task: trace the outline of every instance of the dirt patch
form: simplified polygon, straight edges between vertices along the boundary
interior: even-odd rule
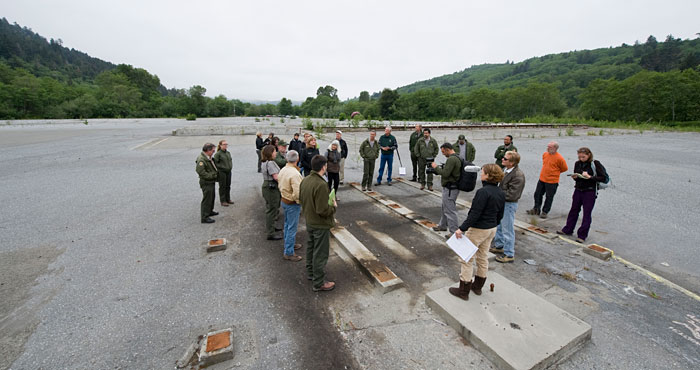
[[[550,233],[546,230],[540,227],[534,226],[528,226],[528,230],[530,230],[537,233],[542,234],[547,234]]]
[[[430,228],[435,227],[438,225],[428,220],[419,220],[418,222],[423,225]]]
[[[49,265],[55,261],[65,250],[51,246],[31,247],[0,253],[0,306],[0,321],[3,325],[0,334],[0,369],[9,368],[12,364],[23,351],[24,344],[39,323],[36,313],[41,309],[41,304],[26,305],[31,297],[30,290],[35,285],[38,277],[49,272]],[[39,301],[44,303],[51,299],[52,293],[45,293],[48,295]]]

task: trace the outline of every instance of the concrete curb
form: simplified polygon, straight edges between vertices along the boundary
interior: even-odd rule
[[[516,219],[514,223],[515,227],[522,231],[526,232],[550,242],[557,237],[557,235],[539,227],[530,224]],[[396,178],[397,182],[410,186],[420,190],[420,185],[417,183],[413,183],[402,178]],[[462,206],[467,208],[471,208],[471,202],[466,201],[458,199],[456,203]],[[422,191],[431,195],[441,198],[441,194],[436,192],[429,191],[424,189]]]
[[[199,360],[202,367],[208,366],[225,361],[230,360],[234,358],[233,333],[231,328],[225,329],[209,333],[207,335],[202,342],[199,353]]]
[[[346,229],[340,226],[337,226],[331,229],[331,233],[338,243],[337,243],[361,268],[370,278],[374,284],[381,288],[383,294],[387,293],[404,285],[403,281],[383,263],[356,238]]]
[[[393,211],[419,225],[430,232],[438,236],[446,241],[444,233],[434,231],[432,228],[438,225],[428,219],[416,213],[402,205],[387,198],[383,195],[375,191],[362,191],[360,183],[352,182],[349,185],[377,202],[382,204]],[[495,261],[496,255],[489,252],[488,255],[488,259],[491,263]]]

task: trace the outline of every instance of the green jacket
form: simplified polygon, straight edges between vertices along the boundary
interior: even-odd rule
[[[282,155],[278,150],[277,155],[274,160],[278,165],[278,166],[280,169],[286,166],[287,162],[284,155]]]
[[[507,151],[513,151],[517,152],[517,149],[512,143],[507,147],[504,145],[499,146],[496,151],[494,157],[495,159],[496,157],[496,161],[495,163],[499,165],[501,168],[505,167],[502,165],[502,159]]]
[[[379,155],[380,146],[377,140],[375,138],[374,146],[370,145],[369,139],[365,139],[362,143],[359,149],[359,153],[361,157],[365,160],[376,160]]]
[[[307,226],[319,229],[329,229],[335,226],[334,217],[336,209],[333,205],[328,205],[329,195],[328,183],[315,171],[311,171],[309,175],[303,179],[300,185],[299,197],[303,213],[306,220]]]
[[[461,161],[459,157],[455,154],[450,155],[447,159],[446,163],[441,167],[439,166],[434,169],[437,175],[441,176],[441,186],[446,187],[450,183],[456,184],[459,179],[461,171]]]
[[[210,159],[203,152],[197,157],[196,164],[196,171],[199,176],[200,184],[214,183],[218,178],[218,173]]]
[[[388,147],[397,146],[397,142],[395,137],[390,134],[388,137],[384,134],[379,137],[378,141],[380,145],[380,147]],[[382,154],[389,155],[393,154],[394,151],[390,149],[389,151],[381,150]]]
[[[473,162],[475,158],[475,154],[476,150],[473,144],[469,141],[465,140],[467,152],[465,158],[468,162]],[[454,147],[455,152],[459,157],[460,153],[460,149],[459,140],[453,144],[453,149]]]
[[[232,158],[229,151],[218,150],[213,156],[213,160],[215,164],[218,171],[223,172],[230,172],[232,169]]]
[[[424,159],[429,158],[435,158],[439,152],[439,148],[437,142],[434,138],[430,137],[429,142],[427,146],[424,138],[419,139],[413,148],[413,152],[416,157]]]
[[[414,156],[413,149],[414,149],[417,142],[423,135],[422,131],[415,131],[410,135],[409,146],[409,147],[411,151],[411,155]]]

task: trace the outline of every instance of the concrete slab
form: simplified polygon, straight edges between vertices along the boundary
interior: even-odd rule
[[[199,360],[202,367],[210,366],[214,364],[229,360],[234,358],[233,333],[232,328],[228,328],[213,332],[208,333],[202,341],[199,353]]]
[[[496,367],[503,369],[544,369],[569,357],[590,340],[592,331],[590,325],[494,272],[489,271],[486,287],[492,284],[496,285],[494,292],[484,289],[481,297],[471,293],[467,302],[448,294],[449,286],[431,292],[426,295],[426,303],[447,323],[456,330],[478,350],[493,362]]]
[[[338,244],[361,268],[370,278],[374,284],[381,288],[382,292],[386,293],[403,286],[403,281],[383,263],[356,238],[346,229],[337,225],[331,232]]]
[[[400,204],[375,191],[367,192],[363,192],[359,183],[353,182],[349,185],[381,204],[387,207],[393,211],[421,226],[430,232],[438,235],[441,237],[445,237],[450,234],[446,232],[436,232],[431,228],[438,226],[438,225],[428,219]],[[495,254],[488,252],[488,260],[494,263],[496,256]],[[401,182],[408,183],[407,181],[403,181]]]

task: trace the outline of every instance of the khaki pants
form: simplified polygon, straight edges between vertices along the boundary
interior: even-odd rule
[[[344,182],[344,171],[345,159],[347,158],[341,158],[339,166],[339,176],[340,182]]]
[[[476,258],[477,270],[476,275],[480,277],[486,277],[488,269],[488,251],[497,229],[496,227],[489,229],[478,229],[473,227],[468,229],[465,235],[478,249],[474,256],[468,262],[460,261],[461,265],[460,280],[468,283],[472,281],[473,275],[473,263]]]

